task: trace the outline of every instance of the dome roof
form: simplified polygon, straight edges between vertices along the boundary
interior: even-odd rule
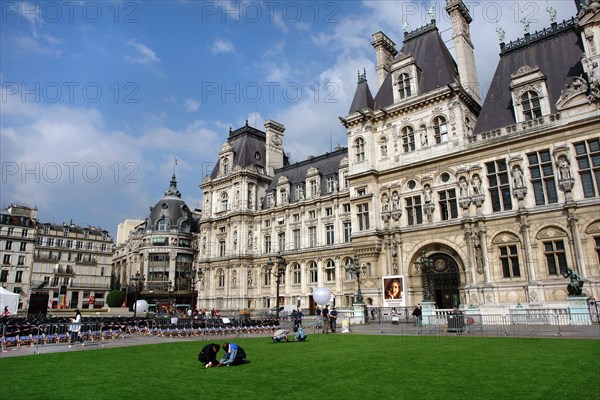
[[[168,231],[172,229],[177,229],[177,231],[189,233],[195,231],[195,221],[193,217],[192,212],[186,204],[181,198],[181,194],[177,188],[177,183],[175,173],[171,179],[169,188],[166,190],[162,199],[158,201],[154,207],[150,207],[150,213],[147,219],[147,224],[146,229],[156,231]]]

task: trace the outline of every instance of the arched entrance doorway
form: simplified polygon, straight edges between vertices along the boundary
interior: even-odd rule
[[[459,268],[457,262],[451,257],[446,254],[440,253],[435,253],[428,256],[432,261],[432,268],[428,271],[423,273],[423,278],[424,288],[427,280],[433,300],[439,308],[443,309],[458,308],[460,304],[459,287],[460,283]]]

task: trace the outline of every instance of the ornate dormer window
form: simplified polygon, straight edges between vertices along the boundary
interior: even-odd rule
[[[157,226],[157,230],[160,231],[167,231],[167,222],[165,218],[162,218],[158,221]]]
[[[402,129],[402,139],[404,152],[407,153],[415,150],[415,143],[414,130],[411,126],[407,126],[403,128]]]
[[[437,144],[444,143],[448,141],[448,133],[447,122],[444,116],[438,116],[433,119],[433,124],[435,143]]]
[[[391,71],[393,79],[393,84],[395,88],[393,92],[394,102],[400,102],[417,95],[418,93],[417,83],[420,71],[416,64],[415,59],[412,55],[400,53],[396,58],[391,66]]]
[[[181,232],[188,233],[190,232],[190,225],[188,221],[184,221],[181,223],[180,230]]]
[[[223,175],[225,175],[229,173],[230,169],[229,159],[227,157],[223,157],[222,160],[222,171]]]
[[[355,152],[356,162],[364,162],[365,160],[365,144],[364,139],[359,137],[354,142],[354,146]]]
[[[520,68],[517,72],[511,75],[511,83],[510,87],[515,117],[517,123],[523,122],[539,118],[551,112],[546,82],[546,77],[537,66],[533,67],[526,65]]]

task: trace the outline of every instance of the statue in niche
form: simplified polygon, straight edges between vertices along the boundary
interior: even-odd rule
[[[481,245],[479,237],[476,234],[473,239],[474,243],[474,247],[475,263],[477,270],[478,271],[482,271],[483,266],[482,259],[482,252]]]
[[[520,166],[517,165],[513,167],[512,172],[512,176],[513,184],[514,188],[523,188],[524,186],[524,182],[523,173],[520,167]]]
[[[233,271],[232,276],[232,286],[235,286],[237,281],[237,272],[235,271]]]
[[[381,140],[380,148],[381,152],[381,157],[387,157],[388,155],[387,140],[383,139],[384,140]]]
[[[469,197],[468,185],[467,181],[465,177],[461,177],[459,181],[460,197],[461,198],[465,198]]]
[[[432,202],[432,190],[430,185],[428,183],[424,188],[424,200],[425,204],[428,204]]]
[[[387,194],[383,194],[382,199],[382,212],[386,212],[389,211],[389,198]]]
[[[474,195],[480,195],[481,193],[481,181],[479,177],[479,175],[475,174],[472,179],[472,186]]]
[[[252,272],[250,271],[248,271],[247,276],[247,280],[248,286],[251,286],[253,283],[253,279]]]
[[[565,156],[560,156],[558,162],[559,176],[561,180],[565,180],[571,178],[569,162]]]
[[[392,210],[395,211],[399,210],[400,208],[400,200],[399,195],[397,191],[394,191],[392,195]]]

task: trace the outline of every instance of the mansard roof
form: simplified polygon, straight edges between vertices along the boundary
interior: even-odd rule
[[[418,78],[418,93],[423,94],[432,91],[436,89],[458,81],[458,71],[457,66],[451,54],[440,35],[434,21],[431,23],[415,31],[405,34],[404,44],[397,57],[413,56],[416,64],[421,72]],[[388,106],[393,104],[393,95],[392,80],[390,75],[388,75],[381,86],[375,98],[375,107],[380,108]]]
[[[267,190],[275,189],[280,178],[281,177],[287,177],[291,184],[303,182],[306,180],[308,170],[312,167],[318,169],[321,176],[326,176],[339,173],[340,164],[343,158],[348,156],[348,149],[344,147],[345,148],[339,148],[332,152],[315,157],[311,157],[306,160],[292,164],[276,170],[272,181]]]
[[[171,179],[169,188],[164,193],[163,198],[158,201],[155,206],[150,208],[150,213],[146,221],[148,229],[156,229],[156,225],[159,220],[164,219],[169,223],[168,229],[179,227],[181,222],[185,220],[189,223],[190,229],[193,233],[196,229],[196,222],[191,211],[185,202],[181,198],[181,194],[177,188],[177,183],[175,174],[173,174]]]
[[[507,45],[501,45],[500,59],[474,130],[474,134],[485,132],[512,125],[516,123],[510,89],[511,75],[516,73],[522,66],[538,67],[546,79],[551,113],[557,113],[556,104],[566,84],[572,82],[573,78],[584,73],[580,60],[584,51],[580,36],[576,33],[576,24],[573,19],[559,24],[553,24],[551,28],[529,35]]]

